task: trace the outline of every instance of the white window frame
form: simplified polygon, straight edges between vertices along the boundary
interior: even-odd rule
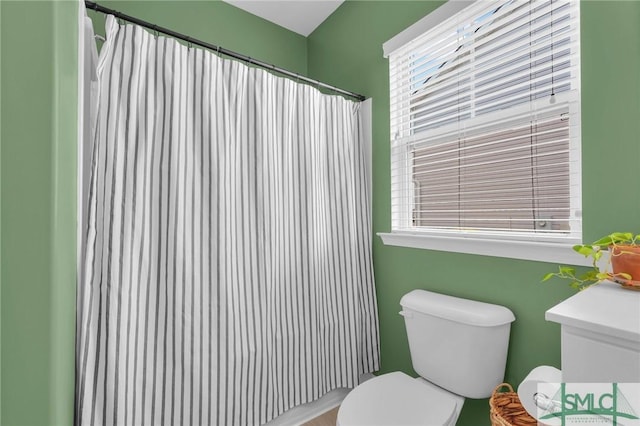
[[[526,232],[518,233],[475,230],[442,230],[430,229],[417,231],[405,230],[398,230],[398,214],[406,219],[411,216],[410,205],[407,203],[399,207],[392,206],[392,232],[377,232],[385,245],[492,256],[537,261],[590,266],[589,260],[570,250],[573,245],[581,243],[582,237],[581,227],[572,224],[572,232],[567,235],[553,235],[549,234],[537,235]],[[452,16],[453,16],[475,2],[450,0],[446,3],[387,42],[383,46],[385,57]],[[581,188],[571,194],[570,205],[572,210],[580,212],[582,195],[581,180],[581,137],[579,124],[570,132],[570,158],[572,159],[570,168],[571,186]],[[408,193],[413,189],[411,183],[401,180],[392,183],[392,194],[401,191]],[[570,103],[570,119],[580,118],[580,91],[578,90],[576,103]],[[390,161],[403,161],[398,156],[403,154],[397,154]],[[409,153],[405,153],[407,161],[410,161]],[[389,82],[393,90],[394,81]],[[579,76],[577,86],[580,87]]]

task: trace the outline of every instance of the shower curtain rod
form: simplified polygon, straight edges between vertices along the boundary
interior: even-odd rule
[[[248,63],[286,76],[318,87],[322,87],[332,91],[355,99],[359,101],[365,100],[364,96],[360,94],[338,88],[322,82],[305,77],[299,74],[253,58],[188,36],[171,30],[125,14],[112,9],[107,8],[89,0],[85,0],[85,7],[94,11],[112,15],[123,20],[146,28],[158,33],[162,33],[193,45],[197,45],[216,52]]]

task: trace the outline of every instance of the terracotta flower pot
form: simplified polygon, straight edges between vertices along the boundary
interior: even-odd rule
[[[625,273],[630,275],[632,281],[640,282],[640,246],[615,245],[609,248],[611,256],[612,271],[614,276],[620,273]]]

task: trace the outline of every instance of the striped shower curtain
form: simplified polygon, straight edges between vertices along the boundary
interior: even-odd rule
[[[91,161],[84,275],[78,293],[76,423],[83,425],[259,425],[292,407],[318,398],[334,388],[355,386],[361,374],[379,369],[376,304],[371,259],[370,211],[359,104],[340,98],[199,49],[186,47],[171,39],[155,36],[134,25],[120,25],[110,16],[98,67],[97,115]]]

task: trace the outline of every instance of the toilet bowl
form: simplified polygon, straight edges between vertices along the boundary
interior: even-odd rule
[[[347,395],[340,408],[336,425],[342,426],[437,425],[454,425],[460,413],[464,401],[463,397],[451,393],[420,378],[413,378],[401,372],[394,372],[379,376],[368,381],[357,387]]]
[[[465,398],[488,398],[495,387],[503,381],[511,323],[516,319],[507,307],[440,294],[423,290],[414,290],[403,297],[401,303],[403,310],[399,313],[404,316],[413,367],[421,377],[413,378],[401,372],[383,374],[365,382],[358,386],[346,396],[338,412],[337,425],[342,426],[438,426],[455,425],[461,411]]]

